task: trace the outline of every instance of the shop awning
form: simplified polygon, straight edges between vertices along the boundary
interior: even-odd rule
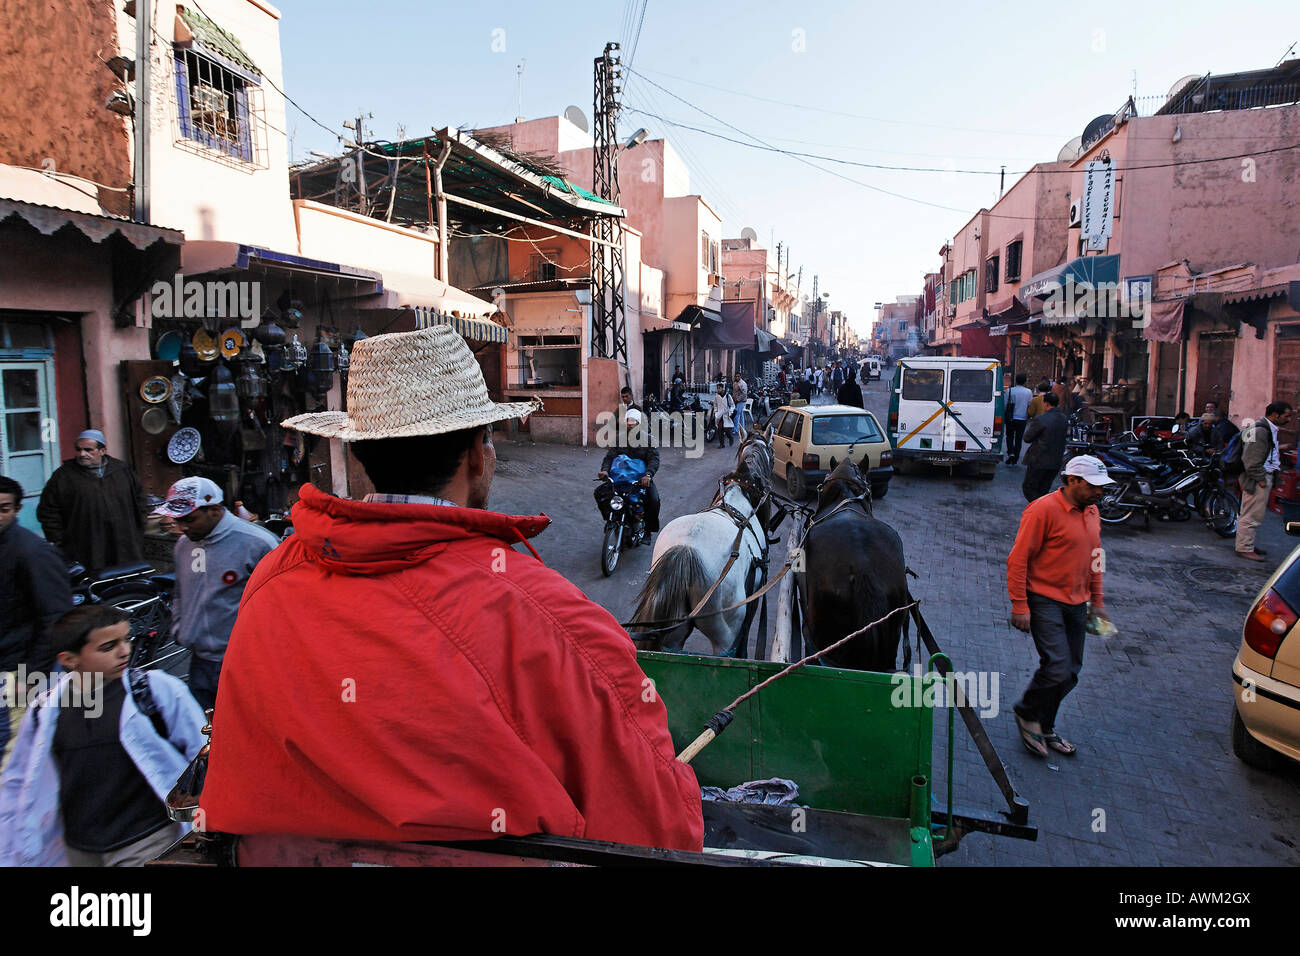
[[[754,347],[757,357],[765,359],[773,359],[787,354],[785,348],[777,338],[764,330],[756,328],[754,332]]]
[[[362,283],[378,283],[382,279],[380,272],[234,242],[207,240],[190,240],[181,247],[182,271],[189,276],[234,271],[262,269],[349,280]]]
[[[1142,337],[1148,341],[1165,342],[1178,342],[1182,340],[1183,324],[1187,300],[1183,298],[1170,301],[1151,301],[1147,323],[1142,330]]]
[[[181,231],[141,223],[113,216],[94,214],[0,197],[0,223],[11,217],[17,217],[47,236],[69,225],[94,242],[100,243],[114,235],[119,235],[138,250],[142,251],[159,242],[180,246],[185,242],[184,235]]]
[[[507,340],[507,332],[506,328],[486,318],[469,318],[438,312],[428,308],[416,306],[412,308],[416,315],[417,328],[428,328],[440,324],[449,326],[467,340],[499,344],[505,344]]]
[[[353,304],[360,309],[391,310],[410,310],[415,314],[417,328],[426,328],[439,324],[449,325],[465,338],[477,341],[504,344],[507,340],[507,329],[488,318],[497,312],[494,305],[435,278],[389,272],[384,275],[378,292],[356,300]]]
[[[721,324],[722,316],[720,312],[695,305],[689,305],[672,321],[688,325],[693,329],[698,329],[711,324]]]
[[[1039,322],[1040,316],[1034,316],[1023,320],[990,326],[988,333],[991,336],[1004,336],[1014,330],[1021,329]]]
[[[695,343],[698,348],[739,349],[753,349],[755,341],[754,303],[750,301],[722,302],[720,322],[704,324],[696,333]]]
[[[1071,282],[1076,285],[1087,283],[1095,287],[1102,283],[1119,284],[1119,254],[1115,255],[1079,257],[1064,264],[1038,274],[1022,284],[1018,293],[1020,298],[1026,299],[1030,297],[1045,298],[1055,290]]]

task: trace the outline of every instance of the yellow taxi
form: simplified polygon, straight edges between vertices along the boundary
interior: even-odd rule
[[[1300,612],[1300,550],[1298,546],[1272,575],[1249,610],[1244,626],[1242,644],[1232,666],[1235,702],[1231,736],[1234,753],[1245,763],[1263,769],[1275,769],[1283,763],[1282,756],[1300,762],[1300,628],[1296,627]],[[1289,522],[1286,529],[1289,535],[1300,536],[1300,522]]]
[[[873,500],[885,497],[893,473],[891,444],[879,422],[871,412],[855,406],[791,404],[780,407],[763,424],[773,426],[774,477],[785,481],[788,494],[793,500],[800,500],[830,472],[832,457],[837,464],[851,454],[852,459],[869,478]]]

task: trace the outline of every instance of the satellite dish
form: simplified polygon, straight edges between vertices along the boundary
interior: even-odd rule
[[[1078,158],[1081,151],[1082,143],[1082,137],[1075,137],[1064,145],[1058,154],[1057,161],[1062,162],[1072,161]]]
[[[741,231],[741,238],[747,240],[752,243],[757,241],[758,237],[756,231],[751,227],[744,227]]]
[[[1172,99],[1187,86],[1202,79],[1201,75],[1197,74],[1193,74],[1184,77],[1175,82],[1171,87],[1167,96],[1168,99]]]
[[[1081,137],[1082,144],[1088,145],[1100,139],[1114,124],[1114,114],[1104,114],[1095,118],[1086,125]]]
[[[584,113],[577,105],[569,105],[564,112],[564,117],[573,125],[581,129],[584,133],[589,132],[589,125]]]

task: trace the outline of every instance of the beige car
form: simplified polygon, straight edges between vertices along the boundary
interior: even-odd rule
[[[1232,724],[1232,742],[1234,753],[1247,764],[1264,769],[1274,769],[1282,763],[1280,755],[1300,762],[1300,630],[1296,627],[1300,614],[1300,548],[1296,548],[1273,574],[1252,605],[1245,622],[1241,647],[1232,666],[1235,702]],[[1300,536],[1300,522],[1289,522],[1286,533]]]
[[[852,459],[869,477],[873,500],[885,497],[892,474],[892,446],[879,422],[871,412],[854,406],[836,405],[787,405],[776,409],[763,425],[773,425],[774,479],[785,481],[788,494],[794,500],[800,500],[830,472],[832,457],[837,464],[852,452]]]

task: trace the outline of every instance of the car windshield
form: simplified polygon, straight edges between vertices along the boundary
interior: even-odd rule
[[[850,415],[818,416],[813,419],[812,444],[820,446],[825,445],[844,445],[863,442],[878,442],[884,439],[873,418],[866,414]]]

